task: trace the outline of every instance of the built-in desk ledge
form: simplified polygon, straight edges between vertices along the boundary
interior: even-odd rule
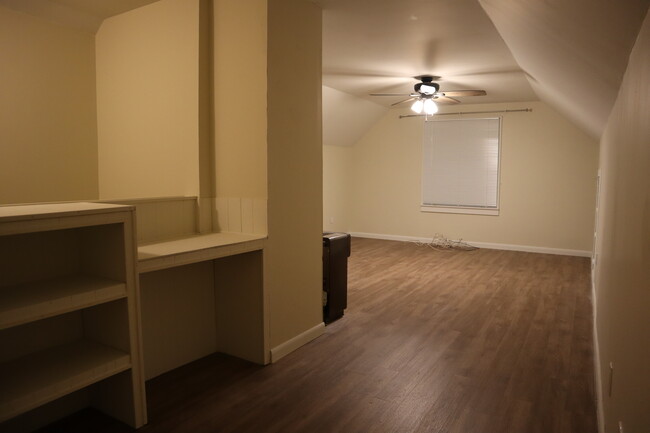
[[[138,271],[142,273],[225,257],[263,249],[266,235],[235,233],[211,233],[153,243],[139,244],[138,249]]]

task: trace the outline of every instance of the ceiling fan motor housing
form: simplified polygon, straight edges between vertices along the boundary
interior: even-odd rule
[[[448,90],[440,93],[440,85],[433,80],[440,80],[440,76],[424,75],[413,77],[421,82],[414,85],[414,93],[405,94],[397,93],[371,93],[370,96],[403,96],[409,98],[390,104],[394,106],[407,102],[415,100],[413,107],[414,111],[419,113],[424,106],[425,102],[429,107],[432,103],[439,102],[450,104],[456,104],[462,102],[453,97],[474,96],[482,96],[486,95],[486,90]]]
[[[438,83],[430,82],[423,81],[423,82],[415,84],[414,88],[415,92],[416,92],[428,95],[432,95],[438,92],[439,90],[439,85]]]

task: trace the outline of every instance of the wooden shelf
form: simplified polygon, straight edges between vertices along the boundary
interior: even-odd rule
[[[80,340],[72,343],[48,349],[0,364],[0,382],[2,389],[0,396],[0,422],[4,421],[39,406],[130,368],[132,360],[128,354],[98,343],[86,340]]]
[[[3,301],[0,305],[0,330],[25,323],[80,309],[126,297],[126,283],[98,277],[77,275],[1,288]]]
[[[89,402],[82,399],[67,399],[42,410],[32,410],[101,381],[92,388],[93,405],[103,412],[136,428],[146,423],[146,407],[142,369],[135,252],[134,206],[79,202],[36,205],[0,206],[0,351],[0,422],[8,421],[16,431],[38,428]]]
[[[106,214],[112,212],[119,212],[134,208],[128,205],[118,205],[106,203],[78,202],[71,202],[69,203],[61,203],[30,205],[6,206],[0,206],[0,222],[28,221],[32,220],[98,214]]]
[[[230,256],[263,249],[266,236],[262,235],[235,233],[212,233],[179,239],[142,245],[138,246],[138,256],[139,272],[142,273],[209,260]]]

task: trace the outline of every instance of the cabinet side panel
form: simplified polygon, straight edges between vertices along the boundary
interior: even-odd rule
[[[127,287],[127,294],[131,362],[132,367],[130,373],[134,413],[133,426],[137,428],[147,423],[147,412],[146,397],[142,342],[141,313],[141,308],[139,282],[139,276],[137,270],[137,221],[136,212],[132,211],[123,227],[124,256]]]
[[[126,282],[124,228],[124,223],[93,226],[80,229],[81,263],[82,272],[90,275],[99,276],[120,281]]]
[[[133,427],[139,427],[140,425],[137,420],[137,416],[134,410],[134,397],[132,391],[133,376],[131,370],[128,370],[123,372],[95,384],[89,388],[90,401],[90,405],[107,414]]]
[[[149,379],[170,370],[207,355],[216,351],[214,282],[212,262],[201,262],[194,264],[146,273],[140,276],[143,347],[145,378]]]
[[[262,266],[262,252],[257,251],[214,260],[216,297],[217,325],[217,343],[218,351],[264,365],[264,314]]]

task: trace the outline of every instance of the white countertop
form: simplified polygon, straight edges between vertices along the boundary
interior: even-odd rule
[[[138,266],[141,273],[194,263],[263,249],[266,235],[224,232],[204,234],[152,243],[138,245]]]

